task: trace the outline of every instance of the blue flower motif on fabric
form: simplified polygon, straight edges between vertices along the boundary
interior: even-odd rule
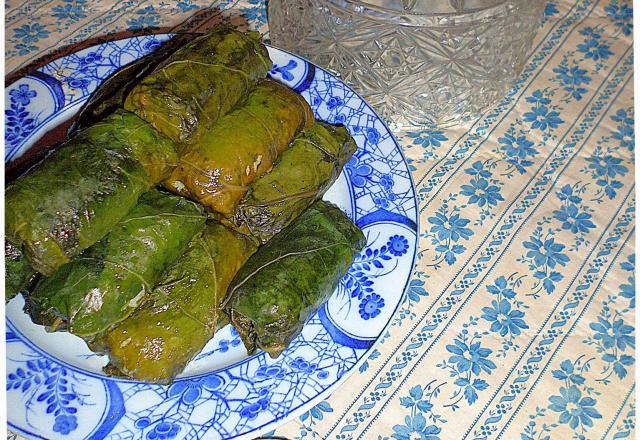
[[[439,434],[442,428],[436,425],[446,423],[446,420],[433,411],[434,405],[431,400],[435,398],[440,394],[440,389],[444,384],[435,385],[435,381],[432,381],[424,386],[416,385],[409,390],[409,395],[400,397],[400,403],[403,408],[410,409],[410,414],[404,417],[404,424],[397,424],[393,426],[393,431],[392,438],[398,440],[410,440],[418,438],[422,440],[440,440]]]
[[[576,250],[581,246],[589,243],[586,237],[591,229],[596,227],[592,220],[592,215],[593,209],[586,205],[582,204],[582,196],[586,191],[586,185],[582,185],[578,182],[572,186],[568,184],[564,185],[556,194],[562,205],[560,209],[553,211],[553,217],[557,220],[561,222],[561,229],[572,233],[576,235],[576,243],[569,249]]]
[[[421,146],[423,150],[422,157],[423,161],[435,157],[435,152],[443,143],[449,140],[442,130],[432,129],[428,130],[423,130],[415,132],[408,132],[406,136],[413,140],[411,145]]]
[[[501,194],[501,187],[505,184],[497,179],[493,178],[492,169],[496,167],[498,162],[491,160],[484,161],[486,162],[478,161],[474,162],[471,167],[466,169],[465,173],[473,177],[469,184],[462,185],[460,194],[468,198],[468,205],[476,205],[480,208],[478,220],[474,224],[474,226],[481,226],[486,219],[495,217],[492,210],[504,199]]]
[[[531,129],[546,132],[558,128],[558,126],[564,122],[559,116],[559,105],[552,105],[549,97],[554,95],[551,91],[546,89],[544,90],[535,90],[532,95],[526,98],[526,102],[533,104],[531,111],[524,113],[524,122],[531,124]]]
[[[545,131],[550,128],[553,129],[558,128],[559,124],[563,122],[557,111],[550,111],[546,106],[536,106],[529,112],[525,113],[524,117],[524,121],[530,123],[532,129],[537,129],[541,131]]]
[[[634,150],[635,140],[634,130],[632,126],[626,125],[619,125],[616,131],[612,132],[612,137],[620,142],[620,146],[628,149],[632,152]]]
[[[615,198],[618,190],[624,186],[623,182],[615,178],[618,176],[622,177],[628,172],[628,168],[622,164],[622,159],[614,156],[608,152],[603,151],[599,144],[594,150],[590,157],[586,159],[589,163],[588,167],[582,170],[583,173],[588,174],[594,179],[597,186],[601,187],[597,192],[594,201],[599,202],[606,196],[611,200]]]
[[[617,140],[619,143],[619,147],[627,149],[632,152],[634,151],[635,141],[634,126],[633,109],[620,109],[610,118],[617,123],[616,130],[612,132],[612,138]]]
[[[189,11],[194,10],[199,8],[198,4],[194,3],[194,0],[183,0],[176,3],[176,8],[179,13],[184,13]]]
[[[507,155],[507,156],[523,160],[529,156],[535,156],[536,152],[533,148],[534,142],[530,141],[523,135],[516,136],[508,133],[503,137],[497,139],[503,145],[502,149]]]
[[[510,166],[504,175],[510,176],[515,169],[521,174],[526,173],[526,168],[530,167],[534,163],[530,159],[536,156],[538,153],[534,146],[534,142],[528,139],[525,131],[521,130],[517,133],[514,125],[512,125],[503,136],[498,138],[498,141],[501,145],[497,151],[501,155],[503,159]]]
[[[34,44],[41,40],[47,39],[50,33],[47,29],[45,25],[38,23],[32,24],[25,24],[13,30],[14,34],[13,39],[21,42],[16,44],[14,48],[18,49],[18,54],[22,56],[26,55],[32,51],[37,50],[37,48]]]
[[[57,5],[52,8],[53,16],[61,20],[66,20],[72,23],[84,18],[86,18],[87,15],[84,8],[87,2],[86,0],[64,0],[62,5]]]
[[[456,261],[456,255],[463,253],[467,248],[463,245],[458,243],[460,239],[469,240],[473,233],[471,229],[467,227],[471,220],[462,217],[459,212],[460,208],[456,207],[449,209],[449,205],[445,203],[437,210],[436,215],[428,218],[428,222],[432,225],[428,233],[420,234],[424,237],[431,238],[432,244],[436,246],[435,249],[436,255],[433,263],[428,265],[438,268],[440,263],[444,261],[449,265],[453,265]],[[419,259],[426,250],[422,250],[419,255]]]
[[[545,19],[548,19],[558,14],[559,12],[557,8],[557,2],[555,1],[547,1],[545,5],[544,14]]]
[[[604,9],[607,15],[618,29],[618,33],[621,33],[629,37],[632,33],[633,27],[633,9],[631,4],[624,0],[612,0]]]
[[[461,238],[468,240],[474,233],[468,228],[465,226],[470,222],[467,219],[461,218],[459,214],[454,214],[448,217],[444,211],[440,213],[437,213],[435,217],[430,217],[429,222],[433,224],[431,232],[435,233],[439,241],[451,240],[451,241],[456,242]]]
[[[482,339],[491,333],[486,331],[480,332],[471,328],[478,325],[478,318],[470,317],[469,322],[464,323],[462,331],[457,335],[452,344],[446,345],[446,350],[452,355],[445,361],[435,365],[450,372],[450,376],[455,378],[454,384],[456,388],[449,400],[453,401],[445,406],[455,410],[459,409],[459,402],[464,398],[470,406],[478,400],[478,392],[486,390],[490,385],[484,380],[479,377],[483,374],[490,374],[497,368],[495,363],[489,358],[492,353],[491,349],[482,346]]]
[[[150,5],[146,7],[138,10],[134,13],[138,16],[137,17],[131,18],[126,21],[128,26],[128,30],[132,31],[136,31],[144,29],[157,29],[160,23],[160,15],[153,6]]]
[[[601,418],[601,415],[594,407],[597,403],[595,399],[587,396],[583,397],[581,392],[576,385],[572,385],[567,388],[560,387],[560,395],[554,395],[549,398],[551,405],[548,407],[553,411],[560,413],[559,419],[559,423],[564,424],[568,424],[572,429],[576,429],[580,424],[584,431],[586,427],[593,427],[593,419]]]
[[[322,401],[309,410],[304,413],[298,417],[299,421],[303,423],[305,427],[310,430],[310,426],[312,426],[318,421],[322,421],[324,418],[324,413],[330,413],[334,411],[330,404],[326,401]]]
[[[564,277],[560,272],[552,270],[558,266],[564,266],[570,261],[569,257],[565,254],[565,245],[556,241],[552,236],[555,232],[550,229],[546,235],[540,225],[544,220],[536,227],[534,233],[530,236],[529,241],[523,241],[524,248],[528,250],[525,257],[520,258],[517,260],[528,264],[530,270],[534,272],[534,278],[538,280],[533,287],[532,292],[526,295],[537,298],[540,292],[543,288],[549,295],[555,291],[555,283],[561,281]]]
[[[556,438],[550,434],[560,425],[567,425],[574,430],[574,439],[585,439],[588,428],[594,427],[594,419],[599,419],[603,418],[598,410],[596,397],[600,394],[587,384],[585,373],[590,371],[593,358],[583,361],[583,354],[574,361],[565,360],[560,363],[560,369],[552,370],[552,377],[562,382],[557,391],[548,398],[549,406],[542,408],[536,408],[536,412],[529,417],[529,422],[525,427],[521,435],[522,440],[547,439]],[[548,416],[556,417],[557,423],[543,423],[538,429],[538,419]]]
[[[424,148],[433,147],[438,147],[444,142],[448,140],[447,136],[445,136],[444,131],[440,130],[431,130],[427,131],[423,130],[424,131],[417,131],[408,133],[407,136],[413,139],[413,145],[420,145]]]
[[[614,374],[620,379],[625,378],[628,373],[627,368],[636,362],[632,355],[635,348],[635,328],[625,320],[625,315],[629,314],[633,323],[633,313],[631,303],[629,308],[623,308],[619,302],[620,298],[626,298],[623,290],[617,295],[609,295],[602,303],[602,308],[595,322],[590,323],[589,327],[594,333],[582,342],[590,346],[595,346],[597,352],[602,354],[601,358],[606,365],[597,381],[607,385],[611,382],[611,378]],[[624,289],[625,285],[620,285],[620,289]],[[626,353],[628,349],[632,354]],[[635,291],[632,295],[635,299]]]
[[[417,414],[413,417],[407,416],[405,418],[405,425],[394,425],[394,431],[393,438],[399,440],[412,440],[418,438],[422,440],[441,440],[438,435],[441,431],[441,429],[435,425],[428,425],[425,417],[421,414]]]
[[[627,261],[620,264],[621,268],[626,271],[630,272],[630,275],[627,279],[628,284],[621,284],[619,296],[630,300],[629,304],[629,308],[635,308],[635,302],[637,291],[636,292],[635,275],[635,253],[629,256]]]
[[[573,99],[580,101],[583,95],[589,91],[584,86],[590,83],[592,79],[588,74],[587,70],[583,68],[575,61],[569,67],[568,61],[565,57],[559,66],[554,68],[553,70],[556,74],[556,79],[562,86],[566,93],[563,102],[569,102]]]
[[[294,78],[293,74],[290,71],[296,68],[298,63],[294,60],[289,60],[287,64],[283,66],[281,66],[274,64],[270,72],[269,71],[270,75],[280,74],[285,81],[292,81]]]
[[[511,310],[511,303],[505,299],[498,301],[495,300],[491,301],[491,307],[483,307],[482,310],[483,314],[481,318],[485,319],[491,323],[491,331],[500,334],[500,336],[505,336],[509,334],[516,336],[520,334],[520,329],[529,328],[522,318],[524,317],[524,313],[519,310]]]
[[[611,119],[619,123],[627,125],[634,125],[633,107],[625,109],[618,109],[615,114],[611,116]]]
[[[20,40],[25,44],[34,43],[47,38],[50,32],[47,30],[46,26],[39,23],[35,23],[33,24],[24,24],[18,28],[13,30],[13,37]]]
[[[6,387],[8,393],[12,390],[18,390],[27,396],[25,404],[28,411],[31,406],[38,404],[46,406],[46,414],[53,416],[53,431],[66,435],[77,429],[78,425],[77,415],[78,407],[89,403],[84,400],[86,396],[79,393],[76,389],[76,384],[79,380],[74,373],[48,359],[39,357],[24,362],[24,366],[18,368],[7,375]]]
[[[465,343],[460,339],[455,339],[455,345],[448,345],[446,350],[454,354],[449,358],[449,362],[454,363],[458,372],[464,372],[471,371],[474,375],[479,375],[481,371],[488,372],[493,369],[495,369],[495,365],[488,358],[489,354],[491,354],[491,350],[486,348],[481,348],[479,341],[470,345]]]
[[[480,207],[484,207],[485,205],[492,206],[496,206],[499,201],[504,201],[504,199],[500,193],[500,188],[496,185],[490,185],[486,179],[476,177],[467,185],[462,185],[461,190],[462,188],[461,194],[469,197],[468,204],[476,204]]]
[[[243,16],[248,20],[252,22],[254,27],[259,27],[265,25],[267,22],[267,12],[264,6],[264,0],[248,0],[247,2],[250,7],[245,7],[239,9],[242,16]]]
[[[504,338],[502,347],[498,352],[498,357],[505,357],[509,350],[516,351],[519,347],[514,341],[517,336],[521,334],[522,330],[530,328],[524,319],[525,315],[523,309],[529,308],[522,301],[516,300],[516,293],[515,289],[521,285],[522,276],[518,277],[514,274],[507,278],[503,276],[498,277],[492,285],[487,286],[487,291],[496,297],[491,302],[491,306],[482,308],[483,315],[481,317],[491,324],[490,331],[498,334]]]
[[[587,27],[581,30],[580,34],[587,37],[584,42],[577,45],[577,50],[583,53],[586,59],[590,59],[594,61],[605,61],[614,54],[610,49],[610,45],[602,39],[602,35],[603,29],[599,26],[595,28]]]
[[[593,427],[593,419],[598,419],[602,417],[595,407],[597,402],[594,398],[584,395],[591,391],[584,385],[585,381],[583,376],[584,372],[589,370],[589,366],[591,359],[582,364],[581,357],[574,362],[566,360],[561,363],[561,369],[552,372],[554,378],[562,381],[563,385],[559,389],[559,395],[553,395],[549,397],[549,409],[559,414],[558,422],[561,424],[568,424],[571,428],[575,430],[580,427],[582,433],[586,432],[586,428]]]
[[[606,320],[599,316],[598,322],[590,324],[590,328],[596,332],[594,338],[596,341],[600,341],[602,346],[606,349],[615,347],[624,351],[628,345],[632,349],[635,345],[633,334],[634,329],[632,326],[625,324],[622,319],[616,319]]]

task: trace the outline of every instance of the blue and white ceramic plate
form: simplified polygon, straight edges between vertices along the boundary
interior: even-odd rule
[[[7,382],[9,427],[27,437],[43,439],[186,439],[251,438],[273,429],[276,425],[307,410],[324,398],[364,360],[367,352],[380,337],[404,295],[416,253],[417,231],[416,201],[410,174],[400,149],[385,124],[357,94],[339,80],[305,60],[272,47],[269,51],[275,67],[269,74],[304,95],[319,119],[344,124],[356,139],[359,149],[325,198],[337,204],[363,229],[369,242],[327,304],[306,324],[302,333],[276,361],[261,353],[248,357],[236,332],[229,326],[220,331],[170,387],[105,377],[102,370],[108,359],[91,353],[82,340],[66,333],[46,333],[43,327],[34,325],[22,311],[23,297],[18,296],[7,305]],[[6,114],[5,137],[5,162],[16,159],[47,131],[74,115],[101,81],[118,68],[150,52],[170,35],[137,37],[101,44],[55,61],[10,85],[5,91]]]

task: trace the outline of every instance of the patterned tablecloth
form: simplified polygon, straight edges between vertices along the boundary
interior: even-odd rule
[[[408,293],[389,330],[366,361],[332,396],[302,416],[276,429],[275,434],[289,438],[378,439],[459,439],[463,438],[546,439],[626,438],[634,436],[635,412],[635,328],[634,228],[635,224],[632,13],[631,0],[564,0],[547,2],[543,24],[521,78],[503,101],[473,124],[449,130],[427,130],[396,133],[412,169],[420,204],[420,253]],[[107,34],[192,29],[204,29],[224,19],[268,32],[263,0],[117,0],[96,2],[85,0],[7,0],[6,5],[6,72],[15,71],[42,57],[59,56],[63,47]]]

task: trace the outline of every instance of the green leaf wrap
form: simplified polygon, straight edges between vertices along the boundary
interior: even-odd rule
[[[232,282],[224,308],[243,340],[248,352],[252,353],[257,346],[276,358],[301,331],[305,322],[329,298],[352,263],[355,256],[364,246],[366,241],[362,231],[338,208],[323,201],[317,201],[288,226],[253,254],[237,274]]]
[[[297,136],[289,148],[280,155],[272,169],[250,185],[248,192],[240,202],[233,216],[223,221],[242,233],[249,234],[264,243],[285,227],[313,202],[321,198],[329,187],[335,182],[343,168],[356,150],[356,143],[344,127],[337,127],[318,122]]]
[[[248,185],[270,169],[278,156],[301,130],[314,124],[313,114],[309,106],[302,97],[284,85],[271,80],[262,80],[249,94],[245,103],[220,119],[212,128],[200,128],[190,143],[184,146],[180,156],[180,162],[164,185],[171,191],[192,198],[216,212],[225,215],[232,215],[237,204],[248,189]]]
[[[113,229],[108,235],[71,262],[63,266],[52,276],[40,281],[28,299],[26,308],[35,323],[46,325],[53,330],[65,329],[81,337],[90,337],[125,319],[150,292],[164,269],[183,253],[191,239],[204,228],[205,218],[202,207],[185,199],[153,190],[142,195],[138,203]]]
[[[5,194],[5,231],[8,238],[17,245],[22,245],[32,267],[44,275],[51,275],[61,266],[106,235],[112,228],[136,203],[140,195],[162,180],[178,161],[173,142],[158,133],[149,125],[132,113],[119,111],[100,122],[78,133],[42,162],[27,173],[8,185]]]
[[[212,223],[206,227],[202,234],[191,242],[186,252],[167,269],[146,302],[139,307],[131,316],[106,333],[97,345],[109,353],[111,366],[124,375],[139,380],[156,383],[169,383],[179,374],[193,357],[198,354],[214,334],[221,320],[226,318],[220,307],[231,281],[236,273],[256,248],[249,239],[230,230],[218,223]]]
[[[203,124],[209,125],[213,124],[246,96],[249,90],[259,78],[264,78],[272,66],[266,47],[262,44],[260,34],[256,32],[240,32],[223,26],[188,43],[173,53],[151,73],[143,78],[131,91],[125,101],[125,108],[134,112],[154,126],[158,130],[175,141],[186,141],[191,137],[196,128]]]
[[[5,239],[5,299],[7,302],[28,286],[37,274],[31,267],[19,246],[18,246]]]

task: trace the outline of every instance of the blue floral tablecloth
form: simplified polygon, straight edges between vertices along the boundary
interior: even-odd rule
[[[366,361],[332,396],[295,420],[276,429],[275,434],[289,438],[376,439],[578,439],[634,437],[635,420],[635,253],[634,240],[635,214],[632,15],[631,0],[560,0],[547,2],[544,20],[520,80],[498,105],[474,123],[451,130],[428,130],[396,133],[412,169],[420,204],[420,253],[407,296],[388,331]],[[64,47],[108,34],[193,29],[203,30],[223,20],[268,32],[263,0],[100,1],[76,0],[10,0],[5,3],[6,72],[18,71],[37,59],[54,57],[64,52]]]

